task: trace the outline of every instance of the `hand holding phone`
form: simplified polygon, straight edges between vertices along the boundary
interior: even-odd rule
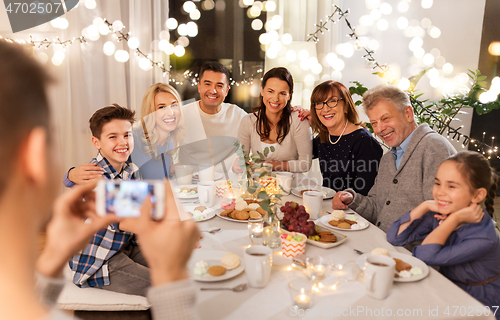
[[[102,180],[98,183],[96,190],[96,210],[97,214],[103,216],[109,214],[114,214],[120,217],[128,218],[141,216],[141,207],[144,200],[150,195],[153,205],[150,213],[152,218],[156,220],[162,219],[164,215],[164,186],[164,182],[160,180],[145,180],[141,181],[135,180],[126,181]]]

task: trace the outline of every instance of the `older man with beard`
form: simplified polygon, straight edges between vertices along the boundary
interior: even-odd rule
[[[425,123],[418,126],[415,120],[413,110],[408,95],[397,87],[392,85],[380,85],[366,92],[363,96],[363,105],[372,125],[374,131],[391,150],[382,157],[375,183],[366,197],[348,189],[337,193],[332,201],[332,209],[352,209],[386,232],[393,222],[425,200],[432,200],[432,190],[435,175],[439,166],[443,160],[457,152],[449,141],[434,131]]]

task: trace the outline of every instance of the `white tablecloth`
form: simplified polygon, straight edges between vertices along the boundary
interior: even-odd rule
[[[270,283],[263,289],[249,288],[241,292],[223,291],[198,291],[198,309],[202,319],[252,320],[309,318],[314,319],[348,318],[367,319],[374,318],[381,319],[390,318],[417,319],[457,319],[461,318],[494,319],[493,315],[486,316],[484,306],[435,270],[430,267],[430,274],[422,281],[406,283],[395,283],[389,297],[384,300],[378,300],[368,297],[363,283],[354,281],[349,282],[341,280],[336,289],[327,294],[323,293],[317,298],[314,307],[306,312],[293,310],[287,284],[294,278],[306,278],[301,267],[292,268],[285,258],[279,257],[273,266]],[[348,237],[344,243],[334,248],[324,249],[307,244],[305,256],[324,256],[330,258],[335,264],[344,264],[349,261],[355,261],[359,256],[353,249],[369,252],[375,248],[385,248],[390,251],[397,251],[410,254],[406,249],[393,246],[387,242],[385,233],[371,224],[366,230],[340,232]],[[251,244],[248,234],[247,224],[224,220],[216,216],[210,220],[198,223],[199,228],[204,231],[218,226],[223,230],[215,234],[203,233],[204,237],[200,243],[202,248],[196,250],[221,250],[235,253],[243,258],[243,250]],[[219,282],[211,283],[196,282],[196,287],[232,287],[248,281],[244,272],[235,278]],[[284,198],[285,201],[303,202],[301,198],[291,195]],[[331,210],[331,200],[324,200],[323,210]]]

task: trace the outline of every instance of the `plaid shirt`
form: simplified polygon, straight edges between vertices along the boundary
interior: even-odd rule
[[[118,230],[118,224],[111,224],[106,229],[98,232],[93,236],[89,244],[78,254],[73,257],[69,264],[73,272],[73,282],[78,286],[82,288],[109,285],[110,282],[109,277],[108,262],[110,258],[130,241],[135,245],[134,236],[132,233],[124,231]],[[114,180],[135,180],[141,178],[137,166],[128,159],[120,175],[108,161],[99,152],[96,158],[92,159],[91,163],[98,163],[96,165],[105,169],[103,175],[105,179]]]

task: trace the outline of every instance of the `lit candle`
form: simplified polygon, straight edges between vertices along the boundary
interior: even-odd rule
[[[295,302],[298,308],[299,307],[301,309],[306,309],[310,308],[310,305],[311,299],[303,293],[295,298]]]
[[[262,225],[260,225],[252,229],[252,235],[256,236],[254,237],[258,237],[262,236],[263,229]]]

